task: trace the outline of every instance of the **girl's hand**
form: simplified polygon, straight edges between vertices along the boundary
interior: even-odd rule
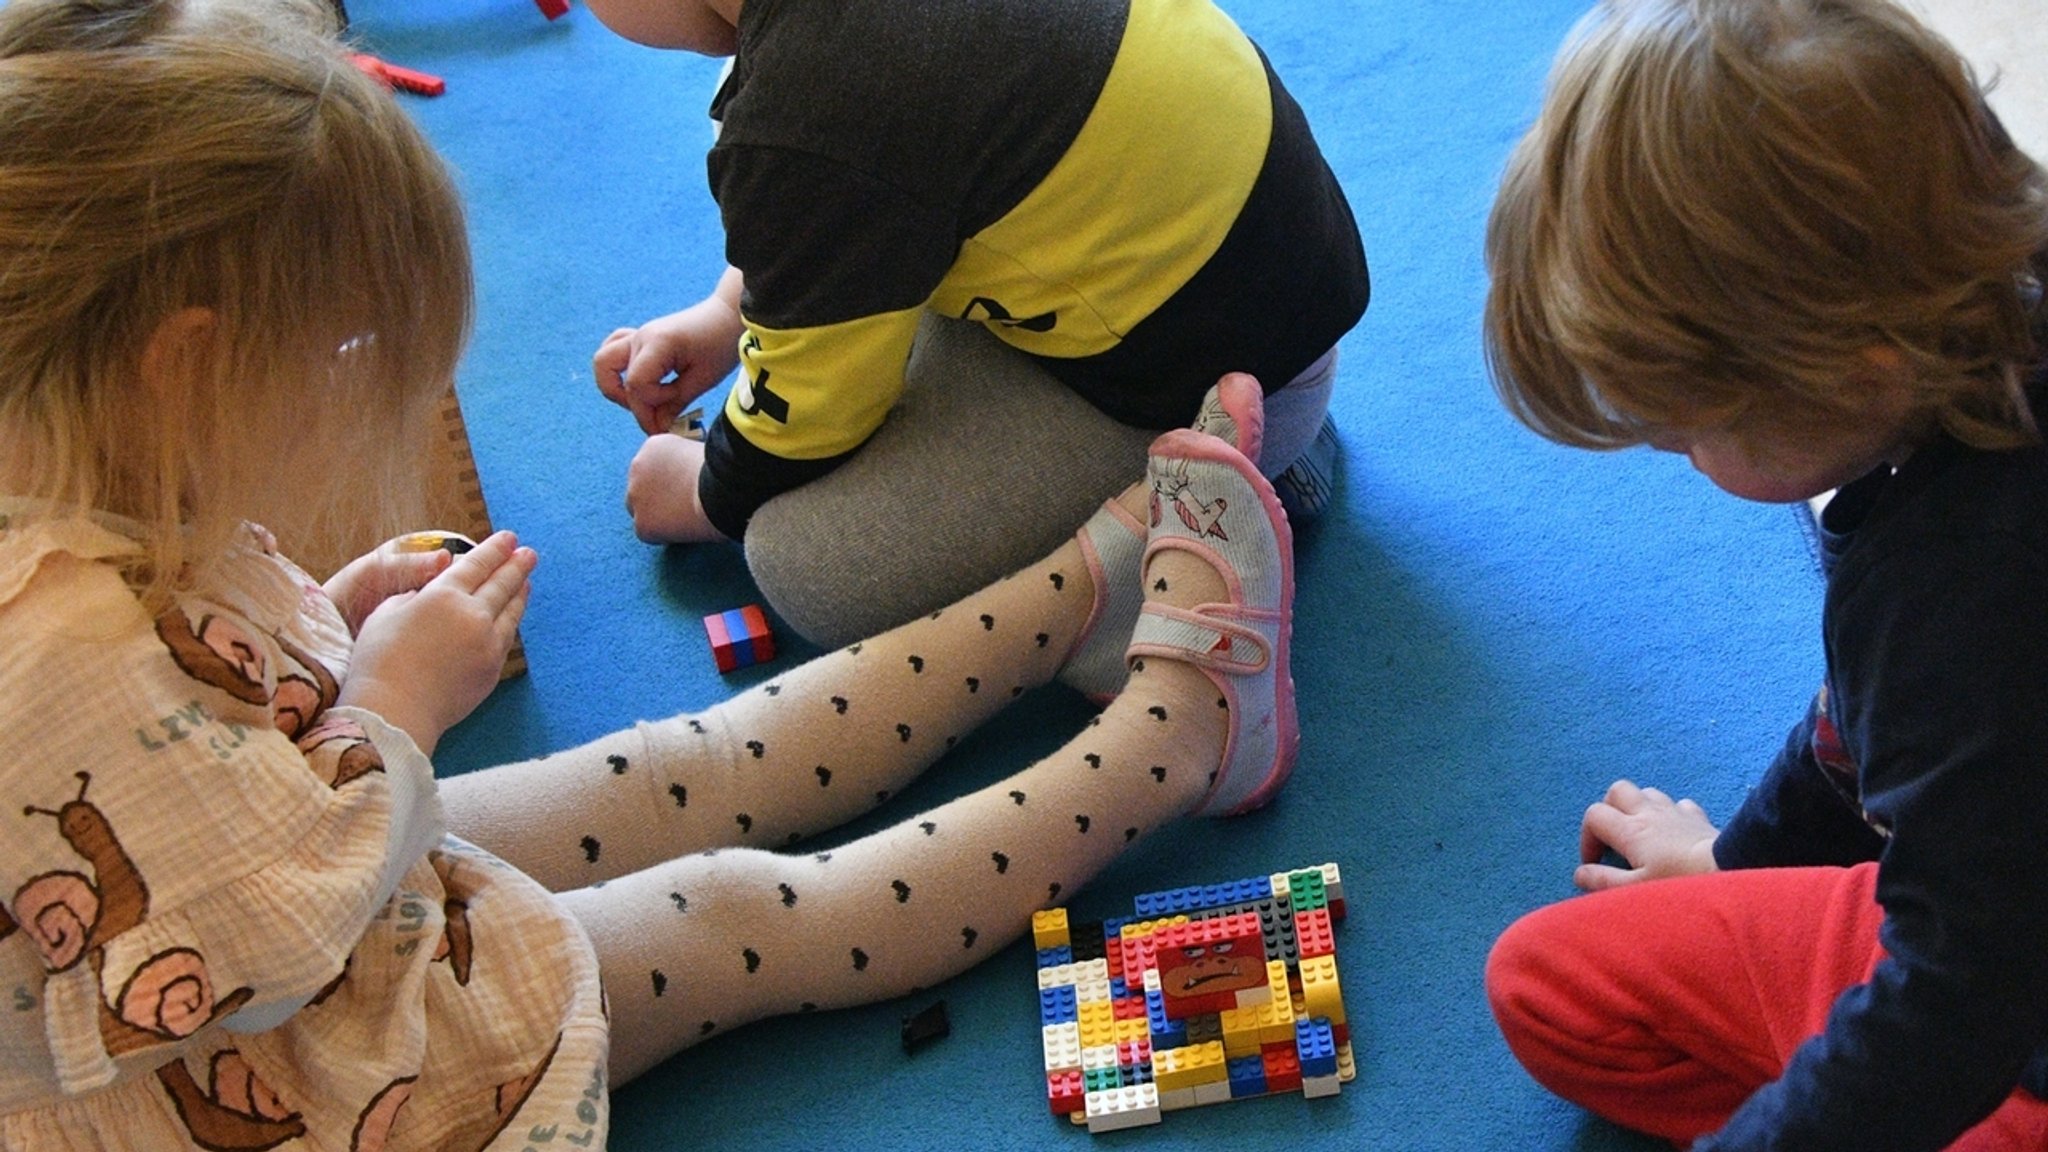
[[[352,561],[333,575],[323,586],[326,593],[342,614],[352,635],[359,633],[365,619],[390,596],[418,590],[447,567],[452,557],[451,552],[438,548],[423,550],[402,550],[399,543],[409,538],[403,536],[386,541],[374,550]]]
[[[1574,883],[1583,890],[1594,891],[1658,878],[1717,871],[1711,848],[1719,833],[1698,804],[1689,799],[1674,801],[1659,789],[1642,789],[1625,779],[1613,783],[1602,801],[1588,807],[1581,829],[1581,864],[1574,872]],[[1624,868],[1599,863],[1609,849],[1623,856],[1631,866]]]
[[[496,532],[468,553],[455,557],[417,592],[400,592],[385,599],[364,620],[338,703],[368,709],[407,733],[429,755],[445,731],[468,715],[496,685],[527,603],[536,554],[518,544],[512,532]]]

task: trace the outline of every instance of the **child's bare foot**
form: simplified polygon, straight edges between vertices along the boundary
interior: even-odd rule
[[[680,435],[660,434],[647,438],[629,466],[626,490],[626,505],[639,540],[655,544],[706,542],[725,539],[707,519],[698,500],[698,478],[703,466],[704,444]]]

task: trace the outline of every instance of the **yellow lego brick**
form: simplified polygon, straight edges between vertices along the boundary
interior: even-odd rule
[[[1296,1019],[1290,1000],[1284,998],[1258,1007],[1260,1044],[1280,1044],[1293,1042],[1296,1034],[1295,1024]]]
[[[1227,1057],[1234,1059],[1259,1052],[1261,1044],[1260,1033],[1259,1006],[1231,1009],[1217,1015],[1222,1031],[1222,1043]]]
[[[1114,1035],[1117,1042],[1136,1040],[1150,1040],[1150,1022],[1146,1017],[1140,1016],[1114,1021]]]
[[[1083,1047],[1094,1047],[1106,1044],[1113,1045],[1116,1040],[1116,1022],[1113,1004],[1107,1000],[1094,1000],[1077,1005],[1077,1023],[1079,1030],[1080,1042]]]
[[[1068,913],[1065,907],[1034,912],[1032,919],[1032,930],[1036,949],[1040,950],[1068,946],[1071,942]]]
[[[1228,1079],[1223,1046],[1220,1042],[1213,1041],[1202,1044],[1153,1052],[1154,1080],[1163,1094],[1170,1090],[1192,1089],[1199,1085]]]
[[[1334,955],[1302,959],[1298,969],[1302,990],[1301,998],[1305,1015],[1311,1018],[1320,1017],[1327,1018],[1333,1025],[1346,1022]]]

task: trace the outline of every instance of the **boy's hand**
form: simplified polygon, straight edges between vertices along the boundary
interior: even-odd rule
[[[380,604],[393,595],[418,590],[447,567],[453,555],[444,549],[402,550],[398,543],[407,537],[397,537],[349,563],[326,581],[322,588],[341,613],[352,635],[360,632],[363,622]]]
[[[512,645],[530,593],[529,575],[538,561],[532,549],[520,547],[511,532],[496,532],[471,551],[453,558],[416,592],[401,592],[384,599],[364,620],[338,703],[371,710],[410,735],[423,751],[430,754],[446,730],[468,715],[493,688]]]
[[[736,310],[716,293],[691,307],[633,328],[619,328],[605,339],[591,359],[597,388],[605,397],[628,409],[644,432],[651,436],[667,432],[683,409],[729,374],[738,363],[737,343],[744,326]]]
[[[1664,877],[1717,871],[1711,848],[1719,833],[1698,804],[1689,799],[1674,801],[1659,789],[1642,789],[1625,779],[1613,783],[1603,800],[1588,808],[1581,829],[1581,864],[1574,872],[1574,883],[1583,890],[1593,891]],[[1626,859],[1631,867],[1621,868],[1599,863],[1609,848]]]
[[[627,511],[632,518],[636,535],[644,542],[661,544],[711,542],[727,539],[709,521],[698,497],[699,477],[703,467],[705,444],[679,436],[653,436],[643,443],[629,466],[626,491]]]

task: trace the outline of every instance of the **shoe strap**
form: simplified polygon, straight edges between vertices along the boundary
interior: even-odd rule
[[[1254,675],[1266,670],[1272,659],[1272,642],[1267,633],[1277,625],[1278,613],[1219,603],[1205,604],[1191,610],[1154,602],[1143,604],[1126,657],[1156,656],[1177,660],[1208,671],[1231,675]]]

